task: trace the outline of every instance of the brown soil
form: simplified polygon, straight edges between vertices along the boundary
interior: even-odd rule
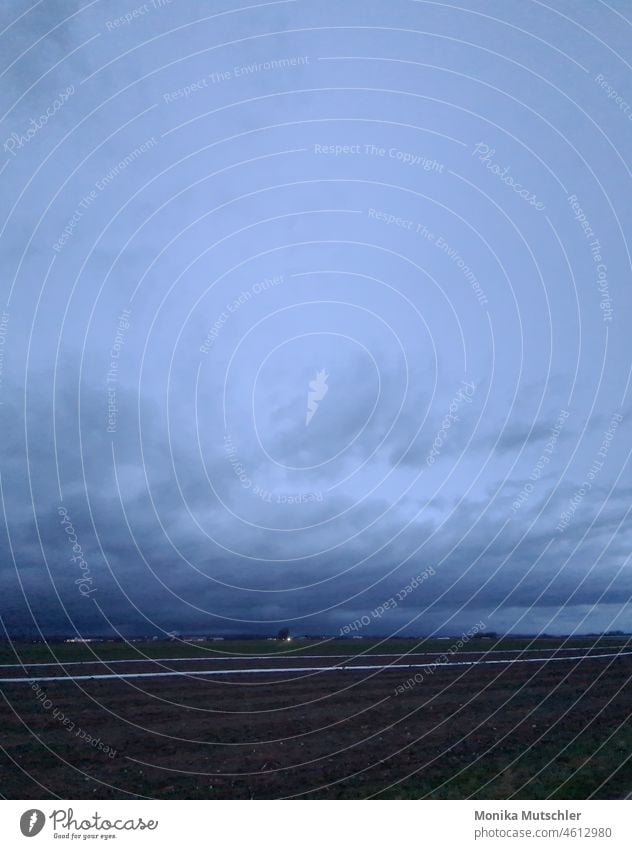
[[[630,725],[632,658],[611,660],[438,669],[399,695],[395,690],[417,671],[396,669],[376,673],[343,671],[281,678],[271,675],[184,679],[180,678],[41,683],[40,699],[29,684],[2,684],[0,782],[4,798],[317,798],[544,798],[623,798],[632,788],[632,729]],[[117,751],[112,757],[85,738],[88,734]]]

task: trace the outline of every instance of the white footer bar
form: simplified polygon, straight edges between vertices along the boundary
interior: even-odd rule
[[[598,849],[628,849],[632,844],[632,801],[534,801],[530,802],[440,801],[107,801],[29,801],[0,801],[0,834],[6,847],[84,845],[131,847],[206,849],[210,847],[254,847],[258,849],[281,849],[286,846],[316,849],[327,847],[361,847],[365,849],[383,849],[390,846],[434,847],[514,847],[518,849],[525,847],[573,847],[579,844]]]

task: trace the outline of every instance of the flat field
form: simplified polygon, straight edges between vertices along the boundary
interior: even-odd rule
[[[418,642],[410,640],[250,641],[185,644],[175,642],[72,644],[3,646],[0,653],[1,788],[4,798],[368,798],[623,798],[632,790],[632,729],[630,725],[632,650],[622,637],[597,640],[474,640],[457,648],[456,639]]]

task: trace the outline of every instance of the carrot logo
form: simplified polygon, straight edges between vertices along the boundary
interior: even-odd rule
[[[29,837],[37,835],[42,829],[45,823],[45,815],[41,810],[35,809],[30,809],[23,813],[20,820],[20,828],[23,835]]]
[[[307,406],[305,426],[309,425],[319,406],[319,402],[324,398],[327,393],[329,388],[327,384],[328,373],[323,369],[316,373],[315,379],[309,382],[309,390],[307,398]]]

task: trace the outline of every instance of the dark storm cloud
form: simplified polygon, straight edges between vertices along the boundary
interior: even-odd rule
[[[483,512],[475,502],[461,504],[440,523],[422,516],[404,530],[405,512],[377,498],[353,512],[353,522],[327,523],[329,503],[309,513],[310,522],[324,521],[326,525],[298,534],[264,532],[256,528],[226,523],[225,512],[207,485],[195,481],[200,465],[194,451],[180,448],[179,476],[190,482],[183,501],[166,458],[169,448],[156,416],[144,439],[144,450],[152,465],[145,470],[151,486],[146,490],[143,470],[133,456],[134,427],[124,427],[119,436],[126,462],[116,468],[121,481],[127,479],[120,502],[102,424],[104,403],[101,393],[88,390],[83,400],[83,462],[89,487],[68,472],[79,467],[73,430],[76,413],[71,391],[59,393],[66,399],[55,410],[64,428],[59,468],[67,495],[64,501],[88,560],[96,592],[86,599],[77,591],[76,580],[80,576],[59,521],[56,472],[49,462],[51,431],[44,410],[33,409],[29,428],[30,460],[37,473],[35,481],[38,526],[48,565],[37,545],[21,441],[12,444],[13,460],[4,466],[3,489],[23,497],[11,501],[22,508],[10,524],[20,577],[41,628],[54,631],[68,627],[56,597],[58,592],[77,627],[95,633],[108,632],[107,623],[92,610],[96,601],[118,628],[153,632],[154,627],[199,630],[265,630],[286,619],[309,631],[341,626],[381,604],[416,574],[433,565],[436,574],[393,615],[374,626],[378,631],[412,622],[415,633],[446,618],[456,609],[492,609],[500,604],[525,609],[596,603],[615,576],[625,554],[623,539],[608,551],[608,561],[593,570],[586,568],[627,510],[628,490],[608,502],[608,513],[598,519],[579,556],[573,552],[587,527],[581,516],[552,548],[547,560],[537,562],[552,529],[523,537],[524,525],[512,525],[490,544],[500,524],[497,508]],[[233,472],[220,454],[213,458],[215,489],[234,486]],[[607,591],[608,603],[626,603],[632,589],[625,573]],[[4,544],[3,585],[15,592],[15,573]],[[223,550],[192,524],[190,509],[207,533],[240,553]],[[329,547],[334,551],[296,561],[294,556]],[[348,498],[336,497],[334,513],[353,506]],[[19,605],[7,611],[7,624],[16,628]],[[536,499],[525,512],[525,523],[535,515],[539,505]],[[357,537],[340,549],[341,525],[345,535]],[[120,403],[123,409],[134,401],[132,393]],[[87,512],[86,492],[97,535]],[[383,511],[387,517],[367,529]],[[550,570],[555,557],[557,575]]]

